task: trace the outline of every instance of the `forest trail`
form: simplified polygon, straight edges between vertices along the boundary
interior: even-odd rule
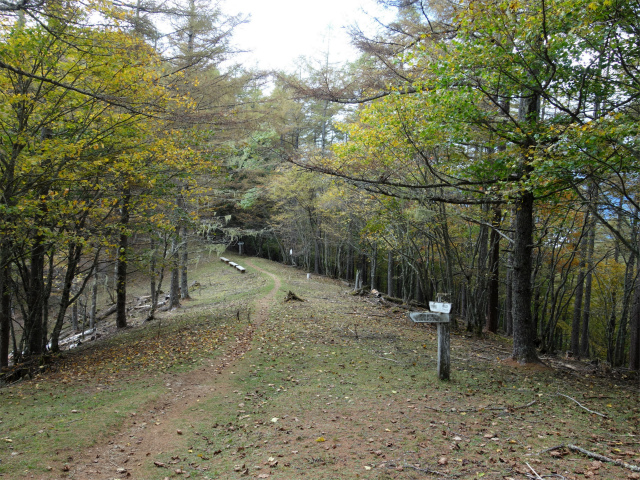
[[[108,439],[91,448],[69,461],[68,478],[76,480],[90,480],[122,478],[144,479],[152,461],[159,453],[173,450],[183,437],[181,427],[189,428],[192,412],[199,402],[213,392],[218,396],[225,396],[231,389],[228,376],[234,373],[229,368],[250,349],[254,332],[269,317],[269,310],[281,285],[281,280],[275,275],[257,266],[247,258],[243,263],[264,275],[271,277],[274,281],[274,286],[269,292],[255,302],[255,313],[253,320],[235,340],[227,346],[227,351],[215,363],[184,374],[175,374],[166,382],[169,392],[150,405],[142,406],[143,411],[131,412],[121,431],[114,434]],[[166,473],[174,473],[172,468]]]

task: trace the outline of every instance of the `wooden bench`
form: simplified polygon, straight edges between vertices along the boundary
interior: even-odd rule
[[[246,269],[238,264],[234,262],[233,262],[228,259],[224,257],[220,257],[220,260],[235,268],[241,273],[246,273]]]

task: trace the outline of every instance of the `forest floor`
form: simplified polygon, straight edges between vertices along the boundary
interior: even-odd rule
[[[640,479],[640,391],[637,378],[625,372],[605,371],[589,363],[547,356],[541,365],[526,368],[509,362],[510,340],[497,336],[474,337],[454,328],[451,345],[451,381],[436,379],[436,332],[433,327],[411,323],[404,309],[382,305],[374,298],[353,296],[345,284],[261,259],[243,257],[234,259],[248,269],[245,275],[220,262],[202,262],[190,277],[201,284],[192,301],[150,323],[132,317],[132,328],[117,332],[105,322],[102,338],[65,353],[35,378],[0,389],[0,477],[15,479],[246,479],[540,479]],[[283,301],[290,290],[305,301]],[[581,452],[574,447],[615,460],[617,464]]]

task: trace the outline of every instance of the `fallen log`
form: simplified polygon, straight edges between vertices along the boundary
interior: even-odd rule
[[[401,305],[404,304],[404,300],[400,298],[388,296],[388,295],[383,294],[382,297],[386,301]]]
[[[100,314],[96,316],[96,321],[99,321],[104,319],[111,315],[117,311],[117,304],[113,304],[113,305],[103,312],[100,312]]]

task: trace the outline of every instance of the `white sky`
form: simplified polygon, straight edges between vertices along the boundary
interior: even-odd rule
[[[249,67],[254,66],[264,69],[295,70],[296,61],[301,55],[310,58],[323,59],[329,45],[329,62],[339,62],[356,59],[356,53],[349,43],[349,38],[344,27],[357,23],[362,29],[372,26],[372,17],[390,16],[393,12],[382,10],[374,0],[329,0],[319,1],[291,0],[226,0],[222,7],[227,14],[239,12],[251,15],[250,23],[241,26],[235,31],[233,43],[241,49],[253,51],[242,55],[237,60]]]

